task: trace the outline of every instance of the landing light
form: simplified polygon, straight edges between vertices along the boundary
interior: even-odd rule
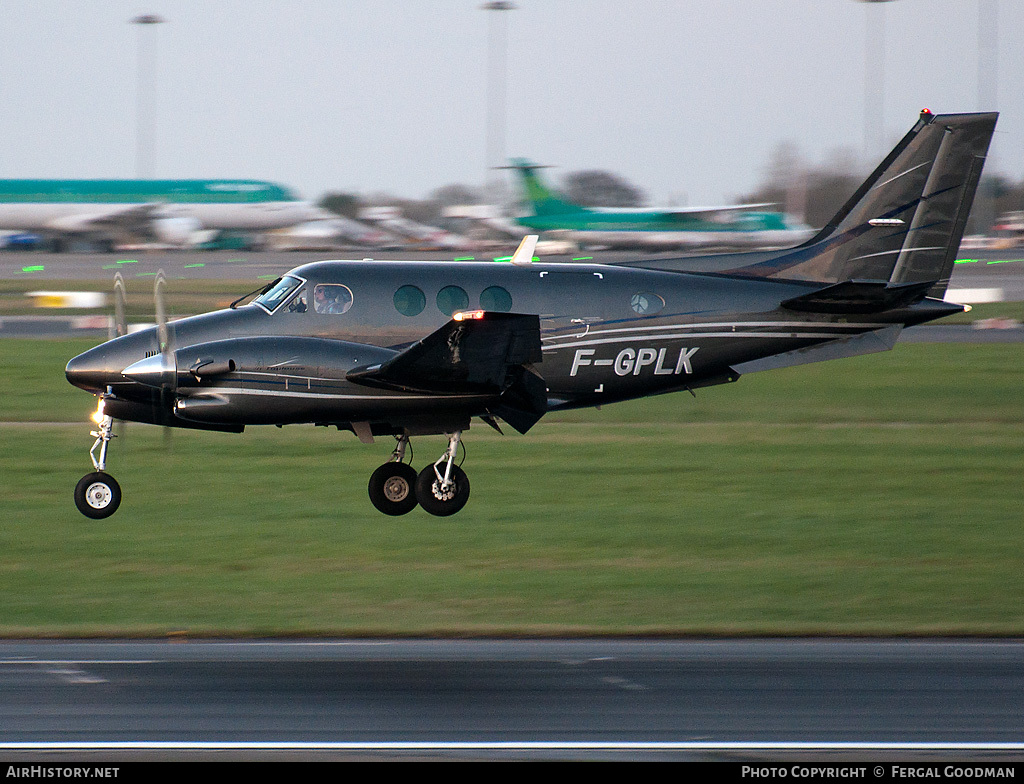
[[[476,311],[457,312],[453,314],[453,318],[455,321],[474,320],[479,320],[484,318],[485,311],[481,310],[474,310]]]
[[[97,424],[101,424],[104,417],[104,401],[100,398],[97,409],[91,416],[91,419]]]

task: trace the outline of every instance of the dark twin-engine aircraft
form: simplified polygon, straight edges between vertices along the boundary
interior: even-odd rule
[[[115,512],[121,489],[104,470],[113,419],[240,433],[246,425],[319,424],[353,431],[364,443],[388,434],[398,440],[390,460],[374,472],[368,486],[373,506],[388,514],[405,514],[418,504],[434,515],[454,514],[466,504],[470,483],[456,461],[459,442],[474,416],[499,429],[499,419],[525,434],[545,413],[736,381],[744,373],[890,349],[903,328],[964,310],[943,298],[998,115],[994,114],[933,115],[927,111],[838,213],[813,239],[794,248],[769,252],[642,261],[616,265],[533,263],[534,237],[526,239],[510,263],[323,261],[299,266],[271,284],[248,304],[167,323],[158,304],[158,327],[116,338],[70,360],[65,371],[70,382],[100,397],[91,455],[95,470],[79,481],[74,500],[84,515],[99,519]],[[410,436],[446,433],[449,443],[442,456],[418,473],[404,461]]]

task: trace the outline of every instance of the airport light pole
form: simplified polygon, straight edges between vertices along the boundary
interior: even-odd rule
[[[978,38],[977,111],[982,112],[996,111],[998,107],[998,0],[978,0]],[[995,184],[991,164],[994,160],[995,137],[993,137],[987,160],[989,165],[988,176],[981,179],[975,202],[975,210],[976,216],[975,229],[987,234],[997,221]]]
[[[515,3],[504,0],[493,0],[480,6],[481,10],[489,11],[488,54],[487,119],[485,177],[485,188],[488,200],[494,202],[499,200],[501,181],[494,175],[494,169],[504,166],[506,113],[506,82],[508,33],[507,12],[516,9]]]
[[[884,146],[884,131],[885,29],[885,8],[879,8],[876,12],[866,9],[864,122],[863,157],[870,167]],[[868,4],[885,3],[891,0],[857,0]],[[871,13],[876,13],[872,20]]]
[[[155,34],[151,35],[151,45],[147,48],[145,38],[145,28],[154,27],[164,22],[163,18],[153,14],[144,14],[131,19],[129,24],[138,25],[136,117],[136,177],[141,178],[149,178],[153,176],[155,156],[155,120],[157,41]]]

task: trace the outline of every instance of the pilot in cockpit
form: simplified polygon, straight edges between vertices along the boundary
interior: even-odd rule
[[[347,312],[352,303],[351,293],[346,286],[338,284],[317,284],[314,289],[314,308],[317,313],[332,314],[341,314]]]
[[[333,298],[328,295],[327,287],[323,285],[317,285],[314,290],[314,308],[317,313],[332,313]]]

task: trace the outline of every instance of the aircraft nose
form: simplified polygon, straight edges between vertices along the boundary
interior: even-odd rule
[[[66,377],[72,385],[93,393],[102,393],[112,384],[123,384],[126,380],[122,373],[125,368],[141,359],[155,348],[155,337],[147,334],[137,333],[106,342],[73,358],[67,363],[65,371]]]
[[[91,392],[102,392],[109,381],[108,363],[103,351],[99,351],[102,346],[90,350],[73,358],[67,363],[65,371],[67,380],[75,386]]]

